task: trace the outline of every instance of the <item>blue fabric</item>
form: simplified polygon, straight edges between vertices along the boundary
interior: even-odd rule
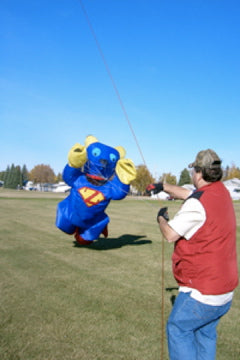
[[[186,293],[180,292],[175,302],[167,323],[167,332],[169,356],[170,360],[178,360],[182,359],[187,360],[214,360],[216,355],[217,332],[216,328],[220,319],[231,307],[231,302],[229,302],[225,305],[221,306],[213,306],[204,304],[190,297],[191,292]]]

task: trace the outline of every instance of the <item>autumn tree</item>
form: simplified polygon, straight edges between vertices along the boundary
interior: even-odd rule
[[[40,184],[47,183],[54,183],[55,181],[55,174],[52,168],[48,165],[40,164],[41,165],[37,165],[30,171],[29,175],[29,179],[35,183],[42,183]]]
[[[58,183],[64,180],[62,178],[62,173],[58,173],[55,177],[55,183]]]
[[[160,178],[159,181],[161,182],[165,182],[169,184],[175,185],[177,184],[177,180],[176,176],[171,174],[172,173],[163,173]]]
[[[155,180],[148,169],[145,165],[140,165],[136,167],[137,173],[136,179],[132,182],[132,186],[136,188],[136,189],[139,193],[144,194],[146,188],[149,184],[154,182]]]
[[[192,182],[192,180],[188,170],[186,168],[181,172],[180,177],[178,184],[180,186],[187,184],[191,184]]]
[[[233,163],[231,167],[227,166],[225,170],[224,172],[223,170],[224,177],[223,175],[223,180],[226,180],[236,178],[240,179],[240,169],[234,164]]]

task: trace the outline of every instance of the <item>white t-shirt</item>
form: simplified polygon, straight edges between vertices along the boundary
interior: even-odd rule
[[[184,202],[181,208],[172,220],[169,221],[169,226],[182,237],[186,239],[186,241],[191,241],[191,238],[204,223],[206,220],[206,213],[204,208],[200,201],[194,198],[190,198]],[[202,293],[195,289],[187,287],[180,287],[178,291],[187,292],[191,292],[191,297],[205,304],[216,306],[220,306],[224,305],[233,299],[233,292],[228,293],[220,295],[203,295]]]

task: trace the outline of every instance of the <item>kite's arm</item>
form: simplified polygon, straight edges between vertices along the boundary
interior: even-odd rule
[[[126,197],[130,189],[130,185],[122,183],[119,179],[118,176],[115,175],[113,179],[109,182],[109,186],[111,186],[111,196],[112,200],[120,200]]]
[[[72,187],[74,183],[78,178],[79,176],[83,174],[81,170],[70,166],[67,164],[64,169],[63,172],[63,176],[62,174],[63,179],[68,185]]]
[[[132,160],[131,159],[127,159],[123,158],[119,160],[118,160],[116,168],[116,173],[119,179],[123,184],[127,184],[128,185],[134,180],[135,180],[137,172],[134,164]]]
[[[70,150],[68,154],[68,163],[65,167],[63,171],[63,179],[68,185],[72,187],[75,181],[82,173],[81,168],[85,163],[87,159],[86,148],[86,147],[78,143],[76,143]]]
[[[85,164],[87,160],[87,156],[86,147],[78,143],[76,143],[70,150],[68,154],[68,162],[71,167],[76,168],[80,168]]]

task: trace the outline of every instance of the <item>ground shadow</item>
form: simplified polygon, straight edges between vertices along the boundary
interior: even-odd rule
[[[78,244],[77,242],[74,242],[74,246],[80,248],[84,247],[89,249],[92,250],[107,250],[120,248],[124,246],[129,246],[135,245],[133,246],[142,245],[153,243],[152,242],[151,240],[142,240],[147,236],[143,235],[136,235],[126,234],[124,235],[123,235],[118,238],[110,238],[104,239],[106,238],[100,238],[89,245],[86,246]]]
[[[171,293],[170,300],[170,301],[172,305],[173,306],[177,296],[176,294],[172,294],[172,292],[174,292],[178,291],[179,288],[177,287],[169,287],[164,289],[166,290],[166,291]]]

